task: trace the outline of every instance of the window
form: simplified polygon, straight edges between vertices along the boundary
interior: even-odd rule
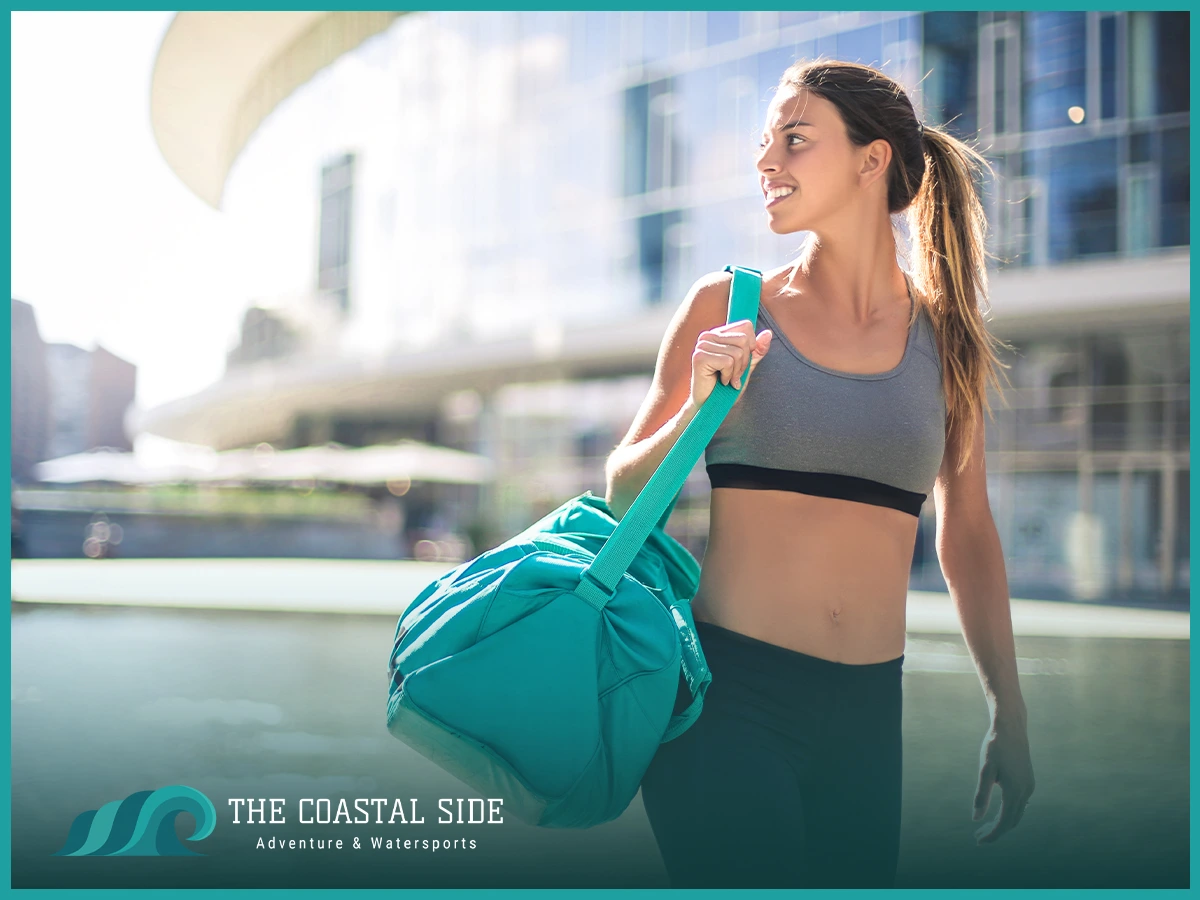
[[[1072,121],[1067,112],[1074,106],[1086,110],[1086,12],[1030,12],[1026,15],[1023,54],[1023,76],[1024,130],[1031,131],[1071,126]]]
[[[1189,90],[1190,76],[1189,38],[1190,32],[1190,12],[1160,12],[1155,14],[1157,29],[1156,41],[1158,113],[1163,114],[1188,111],[1190,104]]]
[[[1111,450],[1124,448],[1130,444],[1129,422],[1130,406],[1129,386],[1133,378],[1130,359],[1122,340],[1113,335],[1094,335],[1089,340],[1090,378],[1092,397],[1090,415],[1091,447],[1096,450]],[[1157,409],[1154,416],[1161,431],[1162,409]]]
[[[981,27],[980,54],[979,116],[982,135],[987,139],[994,135],[1020,131],[1020,29],[1018,20],[999,19]]]
[[[642,28],[642,58],[644,62],[653,62],[666,59],[670,54],[670,13],[663,11],[647,11],[643,13]]]
[[[1188,327],[1185,322],[1182,327],[1172,330],[1170,365],[1168,380],[1172,385],[1170,406],[1172,443],[1171,450],[1188,450],[1190,446],[1190,336]]]
[[[643,293],[642,298],[644,303],[655,305],[662,302],[665,272],[673,257],[673,253],[666,236],[683,218],[679,210],[643,216],[635,220],[638,265],[642,280]]]
[[[1007,60],[1007,40],[996,40],[995,47],[993,73],[994,97],[993,116],[994,114],[993,127],[996,133],[1003,133],[1006,129],[1005,114],[1006,110],[1005,96]]]
[[[1190,583],[1190,470],[1182,470],[1176,477],[1177,498],[1175,503],[1176,517],[1176,537],[1175,558],[1177,567],[1175,577],[1177,586],[1186,590]]]
[[[1016,474],[1013,479],[1011,530],[1005,542],[1006,562],[1012,571],[1011,580],[1019,591],[1022,582],[1056,585],[1070,589],[1072,568],[1068,553],[1070,521],[1079,509],[1078,473],[1074,472],[1032,472]]]
[[[625,90],[624,169],[624,196],[640,195],[646,191],[647,175],[648,116],[650,84],[641,84]]]
[[[1189,201],[1190,179],[1190,130],[1188,126],[1162,131],[1161,196],[1161,246],[1187,246],[1190,240],[1189,227],[1190,205]]]
[[[1124,251],[1132,256],[1144,253],[1157,243],[1154,232],[1154,215],[1152,207],[1154,178],[1152,173],[1141,167],[1129,172],[1126,181],[1125,220],[1125,231]]]
[[[1105,119],[1113,119],[1117,113],[1116,83],[1117,67],[1116,32],[1116,16],[1106,15],[1100,19],[1100,50],[1099,71],[1100,93],[1100,118]]]
[[[1127,47],[1128,115],[1132,118],[1144,118],[1158,114],[1185,112],[1190,109],[1189,85],[1190,81],[1190,14],[1186,12],[1136,12],[1128,12],[1126,19]]]
[[[1043,264],[1045,259],[1044,238],[1047,231],[1045,216],[1044,188],[1037,178],[1014,177],[1000,183],[1006,188],[1006,196],[1000,212],[999,225],[1006,243],[1003,250],[1005,257],[1012,265],[1025,267]],[[1022,158],[1029,154],[1021,154]]]
[[[650,93],[648,109],[647,147],[648,153],[646,191],[655,191],[670,187],[678,183],[680,162],[676,138],[676,120],[679,109],[679,97],[669,90],[664,82],[660,82],[661,89]]]
[[[1118,230],[1117,143],[1114,138],[1092,141],[1078,142],[1028,153],[1038,177],[1047,184],[1048,244],[1048,262],[1058,262],[1089,256],[1117,253]]]
[[[560,86],[569,55],[570,37],[569,23],[562,12],[524,11],[517,13],[518,57],[517,91],[518,119],[528,115],[536,109],[536,99]]]
[[[882,62],[882,26],[877,24],[871,26],[837,34],[837,57],[842,60],[861,63],[878,67]]]
[[[349,274],[350,270],[352,200],[355,156],[348,154],[323,168],[321,175],[321,197],[318,266],[318,290],[324,296],[330,297],[338,309],[345,314],[350,308]]]
[[[670,78],[632,87],[625,91],[624,195],[631,196],[654,191],[680,183],[682,162],[676,122],[680,101],[673,91]]]
[[[708,46],[712,46],[737,39],[740,33],[739,28],[740,13],[735,11],[707,11],[706,16],[706,41]]]
[[[1092,511],[1101,524],[1099,569],[1106,587],[1127,590],[1134,587],[1157,589],[1159,579],[1157,554],[1161,517],[1157,507],[1161,478],[1159,472],[1142,472],[1096,474],[1092,490]]]
[[[693,184],[703,183],[727,177],[729,165],[727,150],[721,137],[722,125],[718,103],[721,81],[721,66],[713,66],[683,73],[676,82],[680,106],[678,121],[678,132],[687,171],[680,173],[679,183]]]
[[[939,123],[961,138],[973,138],[978,128],[977,90],[979,54],[978,49],[978,12],[932,12],[923,14],[922,23],[924,34],[922,72],[928,74],[922,84],[926,114],[932,121]]]
[[[779,24],[780,28],[814,21],[819,17],[820,13],[815,11],[779,11]]]
[[[1151,161],[1153,152],[1152,143],[1153,136],[1150,131],[1131,132],[1129,139],[1129,163],[1143,163]]]
[[[797,59],[790,46],[765,51],[756,55],[757,79],[755,94],[758,101],[758,114],[759,128],[765,125],[767,108],[774,97],[775,91],[784,73]]]
[[[1081,428],[1085,421],[1083,408],[1084,356],[1082,343],[1078,337],[1065,337],[1060,339],[1044,339],[1015,347],[1015,358],[1006,352],[1004,357],[1012,366],[1011,375],[1012,389],[1006,392],[1008,407],[998,409],[998,422],[1008,438],[1010,445],[1030,450],[1074,450],[1080,447],[1082,440]]]
[[[1155,114],[1155,82],[1154,14],[1147,12],[1129,12],[1127,19],[1128,45],[1128,115],[1132,118],[1143,118]]]
[[[620,61],[620,12],[580,11],[571,14],[571,51],[569,59],[570,81],[575,82],[588,81],[616,68]]]

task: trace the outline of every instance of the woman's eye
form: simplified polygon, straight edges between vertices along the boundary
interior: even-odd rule
[[[802,141],[805,139],[800,135],[796,134],[790,134],[785,137],[789,142],[789,146],[793,146],[790,142],[792,138]],[[762,141],[757,145],[760,150],[766,148],[766,142]]]

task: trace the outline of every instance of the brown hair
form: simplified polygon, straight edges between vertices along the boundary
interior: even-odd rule
[[[907,211],[913,235],[912,277],[925,296],[943,365],[943,384],[947,405],[947,433],[958,435],[956,470],[962,472],[970,458],[978,410],[991,411],[986,390],[990,382],[1000,391],[997,368],[1007,368],[997,357],[996,348],[1008,346],[988,333],[980,306],[987,293],[986,215],[974,181],[981,168],[993,172],[984,156],[946,131],[920,125],[908,96],[897,82],[873,67],[855,63],[820,59],[795,63],[785,71],[777,88],[805,89],[837,106],[852,144],[862,147],[879,138],[891,144],[894,159],[888,174],[888,213]]]

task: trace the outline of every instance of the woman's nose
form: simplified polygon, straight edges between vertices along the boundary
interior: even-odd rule
[[[769,145],[760,147],[757,152],[755,162],[757,170],[761,173],[765,174],[769,172],[777,171],[777,166],[774,160],[772,148]]]

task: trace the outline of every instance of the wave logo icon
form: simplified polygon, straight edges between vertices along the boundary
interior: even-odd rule
[[[123,800],[110,802],[97,810],[88,810],[75,818],[63,847],[53,855],[58,856],[204,856],[181,844],[175,832],[175,819],[181,813],[192,814],[196,824],[189,841],[199,841],[209,836],[215,828],[216,813],[213,803],[200,791],[185,785],[173,785],[153,791],[137,791]]]

